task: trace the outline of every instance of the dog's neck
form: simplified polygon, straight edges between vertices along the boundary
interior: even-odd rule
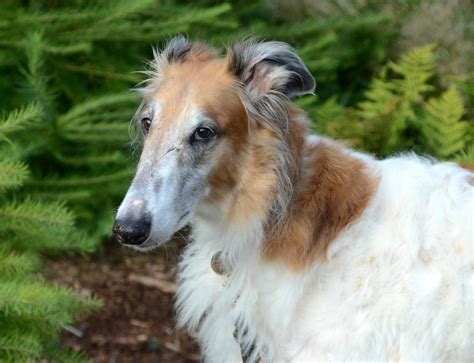
[[[281,261],[296,271],[304,270],[317,260],[325,260],[330,243],[337,238],[341,232],[358,218],[365,209],[377,186],[377,178],[371,175],[364,161],[337,144],[326,140],[308,141],[307,119],[303,112],[292,105],[288,112],[288,121],[285,127],[275,127],[269,122],[258,125],[249,137],[248,145],[239,165],[231,165],[234,174],[238,175],[237,180],[224,202],[216,202],[219,217],[215,221],[217,229],[223,231],[222,248],[232,263],[237,265],[239,259],[251,256],[269,261]]]

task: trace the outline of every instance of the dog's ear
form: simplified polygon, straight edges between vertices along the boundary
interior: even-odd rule
[[[188,61],[206,61],[217,57],[216,51],[212,48],[200,42],[191,42],[182,36],[176,36],[169,41],[161,53],[161,58],[170,63],[176,63]]]
[[[273,41],[267,42],[260,42],[253,40],[249,40],[244,42],[235,44],[228,50],[228,60],[229,70],[236,75],[250,94],[255,96],[267,94],[272,91],[278,91],[290,98],[314,92],[316,84],[315,80],[301,59],[287,43]]]

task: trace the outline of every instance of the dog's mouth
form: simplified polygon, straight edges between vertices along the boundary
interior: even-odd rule
[[[125,229],[120,221],[116,222],[114,226],[114,240],[123,246],[134,250],[143,252],[146,251],[150,251],[163,245],[172,240],[174,235],[189,223],[188,217],[191,215],[191,211],[184,211],[181,215],[176,224],[172,228],[160,226],[153,226],[153,222],[147,225],[147,230],[143,229],[141,231],[138,227]],[[128,233],[124,233],[125,230]]]
[[[142,243],[143,244],[137,245],[122,243],[122,245],[128,248],[130,248],[137,251],[144,252],[153,250],[165,244],[167,241],[163,242],[158,241],[152,238],[149,238]]]

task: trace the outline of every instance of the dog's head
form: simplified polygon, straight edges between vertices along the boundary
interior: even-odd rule
[[[225,199],[239,184],[238,164],[249,151],[247,147],[253,128],[258,127],[258,118],[274,118],[278,122],[278,113],[285,112],[281,105],[283,101],[294,96],[314,92],[315,81],[301,60],[287,44],[279,42],[263,42],[249,41],[233,45],[225,58],[220,58],[214,49],[200,43],[191,43],[180,36],[171,40],[161,52],[156,52],[149,74],[150,78],[140,90],[143,97],[143,102],[136,114],[136,120],[144,138],[143,148],[135,177],[118,211],[113,233],[120,242],[143,250],[150,249],[168,241],[174,233],[190,221],[202,200]]]

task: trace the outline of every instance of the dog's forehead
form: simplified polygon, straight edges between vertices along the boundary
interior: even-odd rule
[[[222,60],[214,60],[203,62],[189,62],[173,64],[169,65],[163,72],[161,80],[156,90],[147,102],[152,107],[156,107],[163,122],[177,124],[184,122],[186,123],[197,116],[195,114],[211,115],[218,109],[222,109],[226,108],[230,98],[236,97],[231,94],[235,92],[236,80],[229,72],[225,62]]]

